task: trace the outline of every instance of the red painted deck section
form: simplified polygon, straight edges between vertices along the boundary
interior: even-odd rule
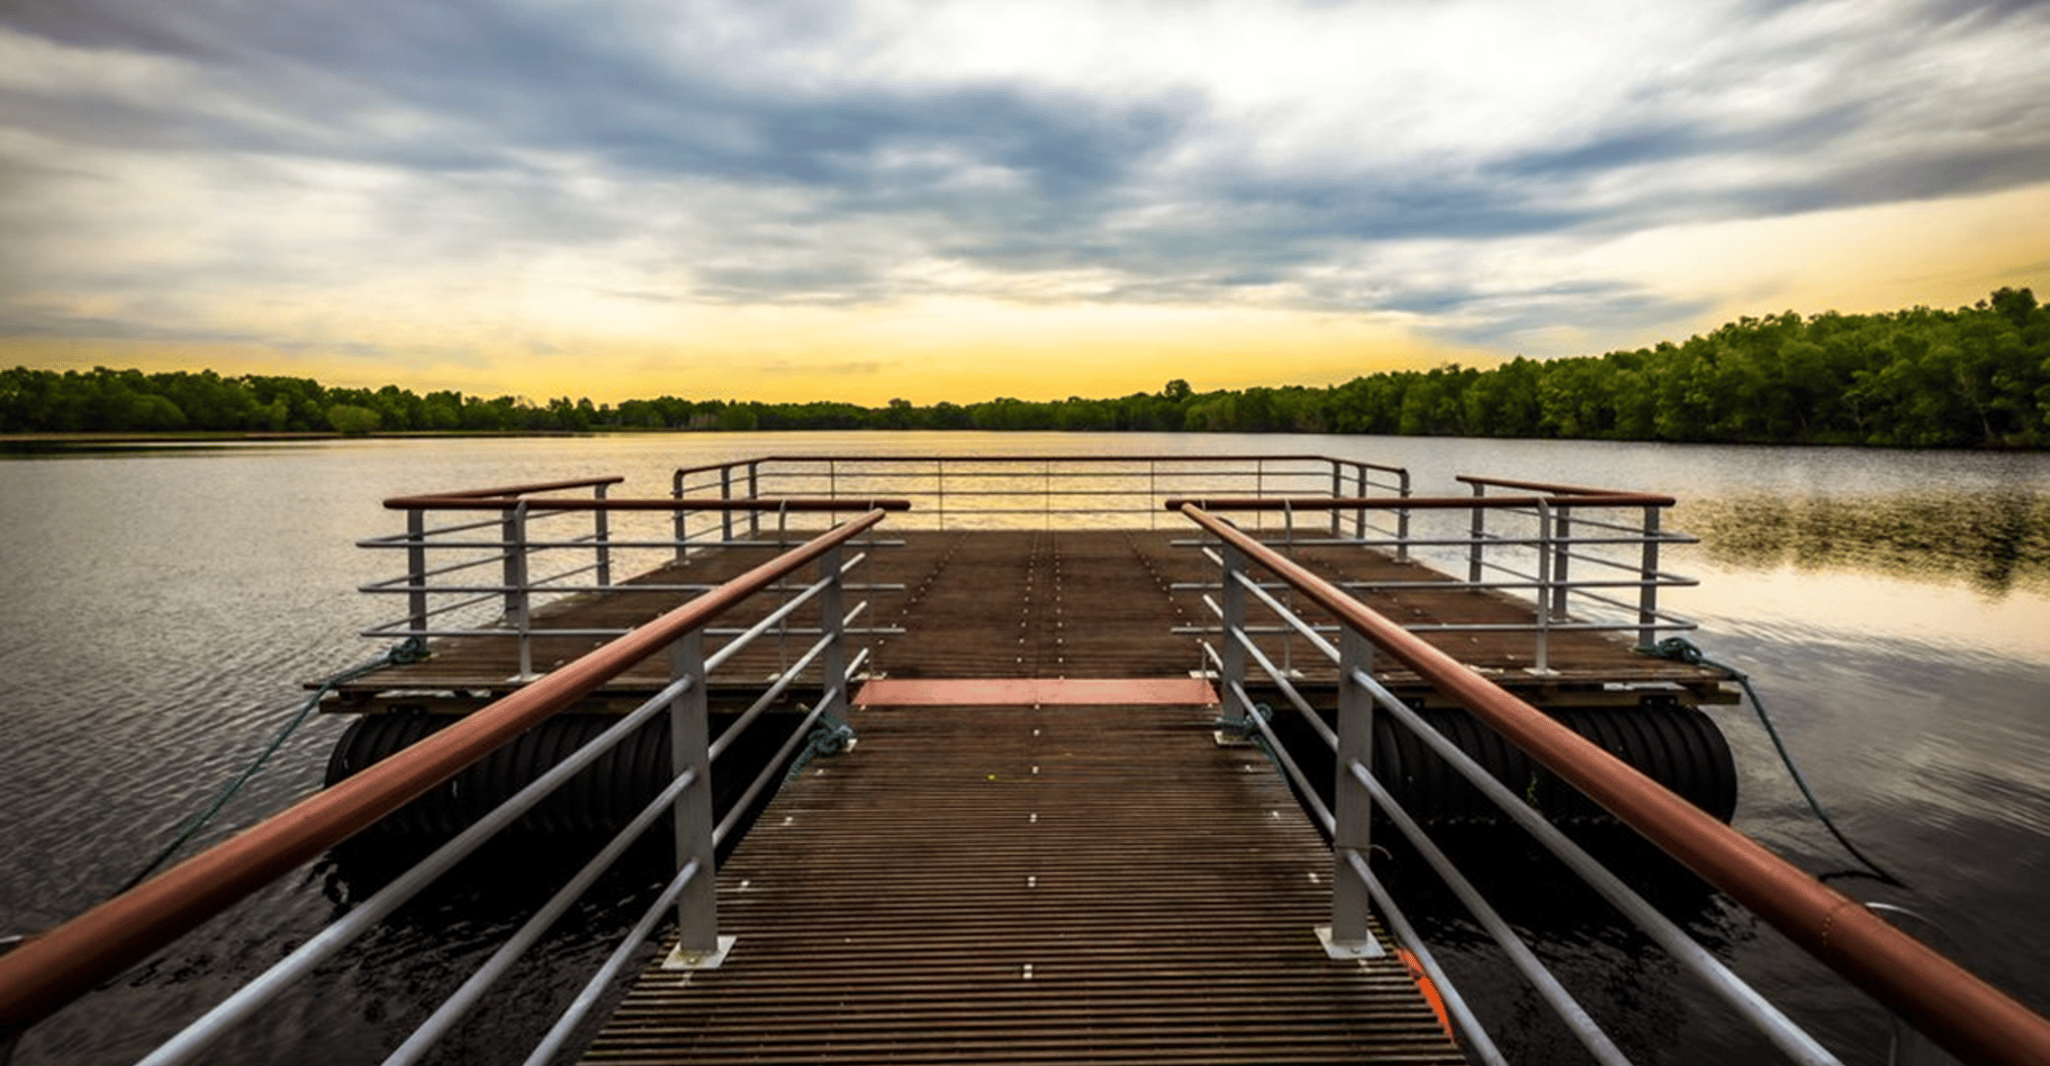
[[[895,706],[1167,706],[1214,705],[1220,701],[1208,680],[1189,678],[955,678],[875,679],[863,685],[853,702],[862,707]]]

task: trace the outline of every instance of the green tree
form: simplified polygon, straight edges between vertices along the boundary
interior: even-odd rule
[[[327,424],[335,431],[345,435],[364,435],[378,430],[382,421],[376,411],[366,407],[350,404],[335,404],[326,411]]]

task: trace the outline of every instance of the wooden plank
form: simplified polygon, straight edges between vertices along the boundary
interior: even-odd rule
[[[875,549],[856,582],[903,585],[902,593],[877,593],[862,624],[904,631],[869,639],[871,675],[891,679],[960,678],[1109,678],[1186,676],[1209,668],[1197,637],[1176,630],[1215,624],[1201,589],[1175,587],[1217,582],[1216,568],[1197,551],[1172,544],[1189,532],[1137,530],[977,531],[897,532],[903,547]],[[1534,636],[1527,632],[1426,632],[1425,639],[1497,681],[1542,703],[1549,693],[1571,691],[1584,700],[1601,698],[1604,685],[1667,682],[1683,686],[1695,697],[1713,698],[1721,679],[1718,671],[1641,656],[1620,635],[1552,632],[1549,673],[1536,673]],[[1296,556],[1332,580],[1445,584],[1364,592],[1367,604],[1405,624],[1530,624],[1534,614],[1527,604],[1502,594],[1464,589],[1427,567],[1356,547],[1298,547]],[[508,638],[469,637],[435,642],[435,657],[427,663],[381,671],[343,687],[346,694],[366,701],[382,690],[449,691],[480,699],[519,687],[516,647]],[[548,611],[551,626],[626,629],[680,603],[684,595],[628,587],[578,598]],[[642,584],[716,583],[763,560],[763,551],[724,549],[694,555],[689,566],[663,569],[636,579]],[[1335,673],[1299,635],[1260,638],[1272,658],[1307,685],[1331,684]],[[770,640],[742,655],[718,684],[746,687],[775,672],[801,640]],[[534,667],[545,672],[603,642],[599,638],[545,637],[535,640]],[[647,663],[606,686],[605,697],[621,699],[654,691],[666,681],[663,663]],[[1377,674],[1397,688],[1414,682],[1397,664],[1383,663]],[[760,617],[767,605],[752,605],[723,624],[737,627]]]
[[[625,998],[584,1056],[585,1063],[1178,1062],[1390,1062],[1454,1064],[1465,1061],[1395,955],[1365,962],[1329,959],[1314,931],[1329,920],[1331,855],[1257,748],[1215,744],[1206,707],[1048,707],[864,709],[853,720],[861,741],[848,755],[816,762],[778,795],[719,873],[721,931],[739,937],[720,969],[683,974],[651,966]]]
[[[1073,706],[1214,705],[1218,702],[1215,690],[1206,679],[1180,678],[1043,679],[1039,678],[933,679],[877,679],[865,683],[857,693],[853,703],[862,707],[955,706],[1025,706],[1048,705]]]

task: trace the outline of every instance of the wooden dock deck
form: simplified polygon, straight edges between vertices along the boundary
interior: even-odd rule
[[[903,585],[901,594],[879,594],[860,624],[904,631],[872,640],[871,674],[893,678],[1102,678],[1186,675],[1206,668],[1191,627],[1215,624],[1201,591],[1187,586],[1218,582],[1217,568],[1186,543],[1194,531],[1125,530],[915,531],[889,533],[902,547],[875,547],[856,582]],[[1618,635],[1559,629],[1550,634],[1549,672],[1536,673],[1530,632],[1432,632],[1425,639],[1534,703],[1614,701],[1617,685],[1666,684],[1692,702],[1722,702],[1720,671],[1640,656]],[[461,711],[521,685],[513,640],[475,635],[438,641],[431,661],[380,671],[342,686],[338,710],[371,710],[390,705]],[[1530,624],[1530,606],[1500,594],[1461,588],[1435,570],[1376,551],[1329,546],[1298,548],[1294,555],[1321,575],[1336,581],[1444,583],[1444,589],[1414,587],[1363,594],[1369,605],[1403,624]],[[582,597],[551,612],[551,626],[623,629],[647,621],[680,602],[679,593],[646,592],[626,583],[607,595]],[[768,556],[764,551],[713,549],[636,579],[643,584],[711,583],[729,578]],[[533,666],[542,673],[603,643],[594,637],[540,636],[534,641]],[[1308,687],[1332,683],[1332,670],[1299,639],[1276,638],[1275,647]],[[622,705],[656,690],[667,680],[658,661],[618,677],[602,691]],[[741,677],[773,673],[775,641],[743,656]],[[1414,679],[1395,662],[1382,662],[1376,672],[1396,692],[1414,689]],[[734,625],[744,624],[768,609],[761,605],[735,615]]]
[[[1197,631],[1208,626],[1219,568],[1191,546],[1192,530],[892,531],[852,582],[900,588],[868,595],[867,684],[848,719],[861,738],[853,754],[817,763],[780,791],[718,872],[719,926],[739,944],[716,971],[647,970],[589,1050],[586,1062],[1465,1062],[1405,966],[1393,955],[1367,962],[1328,958],[1314,928],[1329,921],[1331,852],[1259,748],[1216,739],[1217,709]],[[1636,701],[1642,684],[1701,703],[1720,697],[1718,672],[1639,656],[1617,635],[1554,631],[1548,672],[1536,672],[1529,630],[1431,633],[1430,642],[1534,701],[1579,705]],[[1362,597],[1398,622],[1528,625],[1531,608],[1375,550],[1325,544],[1294,549],[1296,560],[1334,581],[1403,583]],[[343,709],[461,709],[520,686],[512,641],[475,636],[439,641],[431,661],[382,671],[345,688]],[[682,598],[630,584],[551,608],[550,626],[591,629],[640,625]],[[719,583],[768,557],[768,550],[716,547],[636,580],[641,584]],[[811,638],[753,646],[713,683],[739,697]],[[1298,635],[1265,638],[1304,690],[1335,687],[1335,670]],[[668,680],[658,660],[611,681],[590,710],[639,701]],[[532,664],[541,673],[603,642],[590,636],[537,637]],[[1417,680],[1391,661],[1376,670],[1391,688],[1421,696]],[[770,609],[756,604],[719,624],[740,629]]]
[[[1331,854],[1258,748],[1214,740],[1215,707],[1186,705],[865,707],[852,718],[861,738],[852,753],[816,763],[780,793],[718,875],[720,928],[739,937],[720,969],[692,973],[647,969],[583,1058],[586,1063],[1008,1062],[1025,1063],[1345,1062],[1464,1063],[1464,1059],[1394,954],[1370,962],[1328,959],[1314,928],[1329,921]]]

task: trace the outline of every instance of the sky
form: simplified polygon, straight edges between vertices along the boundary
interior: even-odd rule
[[[1129,395],[1181,378],[1204,389],[1333,384],[1385,370],[1591,354],[1682,339],[1747,314],[1965,306],[2004,285],[2050,288],[2050,3],[1943,0],[1394,0],[1207,3],[1200,0],[777,2],[767,0],[10,0],[0,6],[0,366],[215,370],[498,396],[951,402]]]

